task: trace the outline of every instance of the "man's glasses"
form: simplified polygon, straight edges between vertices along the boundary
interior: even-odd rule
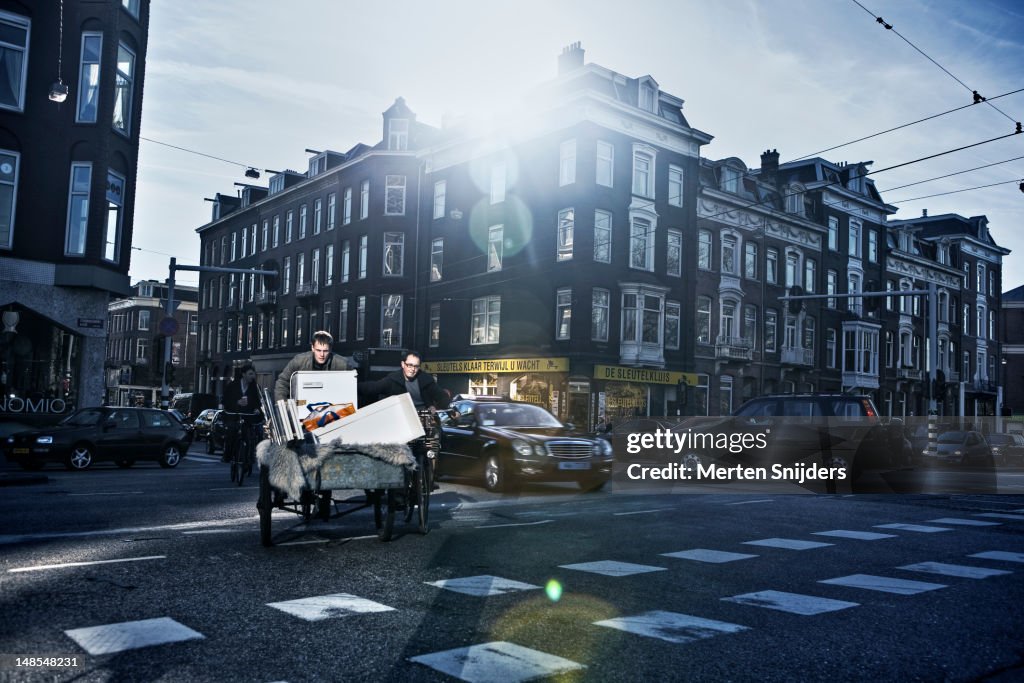
[[[411,369],[418,369],[420,368],[420,364],[414,364],[403,362],[403,365]]]

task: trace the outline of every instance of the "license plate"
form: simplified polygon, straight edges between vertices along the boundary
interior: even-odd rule
[[[13,451],[14,454],[26,454],[30,453],[29,448],[14,448]]]
[[[557,467],[561,470],[589,470],[591,467],[591,463],[587,462],[560,462]]]

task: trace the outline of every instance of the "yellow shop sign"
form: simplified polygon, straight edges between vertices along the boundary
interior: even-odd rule
[[[698,386],[700,376],[696,373],[688,373],[653,369],[603,365],[596,365],[594,371],[594,379],[673,385],[682,382],[689,386]]]
[[[522,373],[569,372],[569,360],[566,356],[554,358],[517,358],[474,360],[463,360],[424,362],[422,366],[424,371],[435,374],[446,374],[461,373],[470,374],[493,373]]]

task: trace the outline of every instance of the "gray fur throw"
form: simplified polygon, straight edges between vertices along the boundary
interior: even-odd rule
[[[405,444],[343,444],[337,442],[319,445],[304,443],[297,448],[275,444],[270,440],[264,440],[257,445],[257,459],[261,468],[268,468],[270,484],[293,499],[298,499],[303,488],[312,489],[317,473],[327,458],[353,452],[394,465],[400,465],[410,470],[416,469],[416,461],[409,446]]]

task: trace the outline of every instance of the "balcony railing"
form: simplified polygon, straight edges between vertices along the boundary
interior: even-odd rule
[[[142,357],[137,357],[131,360],[132,365],[147,366],[150,364],[150,359]]]
[[[992,393],[996,393],[997,389],[997,385],[996,382],[986,379],[975,379],[970,384],[971,389],[976,392]]]
[[[318,282],[310,282],[308,283],[302,283],[296,286],[295,294],[297,298],[310,298],[318,296],[319,284]]]
[[[752,345],[751,340],[740,337],[729,337],[719,335],[716,341],[716,358],[729,360],[748,361],[752,361]]]
[[[813,349],[807,349],[799,347],[788,347],[784,346],[781,351],[781,355],[780,359],[783,364],[803,366],[813,366],[814,362],[814,353]]]
[[[262,291],[264,292],[259,292],[254,295],[254,302],[259,306],[276,306],[277,300],[277,291]]]
[[[945,371],[946,379],[946,383],[958,383],[960,380],[960,373],[956,371],[949,371]]]
[[[901,367],[897,371],[897,376],[899,379],[903,379],[915,381],[921,381],[923,377],[923,373],[922,369]]]

